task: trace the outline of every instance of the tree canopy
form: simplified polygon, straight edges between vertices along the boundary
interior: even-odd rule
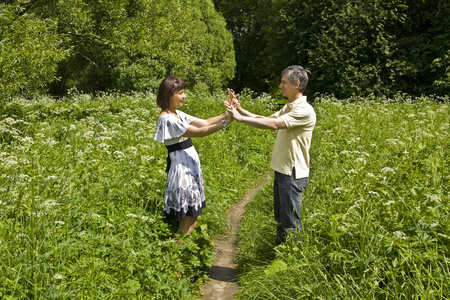
[[[162,78],[168,75],[174,75],[184,78],[189,86],[200,85],[213,90],[227,86],[239,91],[247,87],[256,92],[277,92],[280,72],[289,65],[299,64],[311,70],[311,79],[307,90],[308,96],[320,93],[332,94],[340,98],[372,94],[390,96],[399,93],[415,95],[447,95],[450,90],[450,36],[449,25],[450,3],[444,0],[176,0],[4,0],[0,7],[0,98],[22,95],[29,96],[43,92],[60,96],[73,87],[85,92],[118,90],[123,92],[155,89]]]
[[[446,95],[449,91],[449,60],[450,38],[449,24],[450,4],[445,0],[326,0],[322,1],[306,0],[215,0],[216,7],[226,18],[229,30],[233,33],[236,52],[237,67],[236,76],[232,83],[233,87],[239,90],[246,87],[256,91],[269,91],[277,88],[281,70],[290,64],[299,64],[311,70],[311,78],[308,90],[309,94],[320,93],[329,93],[339,97],[369,94],[390,95],[401,92],[415,95],[426,94]]]
[[[234,75],[235,62],[232,37],[226,28],[225,19],[215,10],[212,1],[206,0],[65,0],[8,1],[0,6],[1,21],[0,30],[2,88],[8,95],[23,91],[37,92],[36,87],[48,87],[50,93],[60,95],[70,88],[75,87],[86,92],[113,90],[125,91],[153,89],[157,87],[161,79],[170,74],[184,78],[190,85],[201,84],[213,89],[223,87]],[[21,77],[16,73],[23,67],[28,69]]]

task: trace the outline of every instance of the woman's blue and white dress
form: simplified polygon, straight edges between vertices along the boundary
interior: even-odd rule
[[[179,150],[169,153],[171,163],[168,171],[165,192],[164,216],[169,219],[174,219],[178,221],[186,216],[197,217],[202,214],[202,208],[206,208],[202,175],[200,161],[197,152],[193,146],[186,149]],[[190,123],[196,118],[180,111],[176,111],[180,119],[171,114],[164,114],[160,116],[157,122],[157,130],[154,140],[163,143],[167,146],[182,142],[188,138],[182,136],[187,130]]]

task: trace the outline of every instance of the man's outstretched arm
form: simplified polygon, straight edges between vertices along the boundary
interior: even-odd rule
[[[244,115],[236,108],[232,109],[228,109],[228,112],[232,114],[233,118],[237,121],[256,128],[277,130],[286,128],[286,125],[282,118],[278,117],[278,118],[265,117],[257,115],[252,114],[248,115]]]

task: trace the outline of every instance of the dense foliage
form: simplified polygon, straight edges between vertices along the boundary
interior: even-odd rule
[[[102,0],[59,1],[55,0],[5,0],[0,6],[0,72],[1,100],[19,94],[28,96],[41,92],[62,95],[69,89],[75,87],[86,92],[109,91],[137,91],[154,90],[160,80],[168,74],[174,74],[187,80],[190,86],[201,85],[214,90],[228,85],[239,91],[247,87],[258,92],[275,93],[280,71],[290,64],[301,64],[311,70],[311,82],[307,92],[312,96],[319,94],[333,94],[339,98],[374,94],[391,96],[401,93],[413,95],[447,95],[450,90],[450,28],[449,24],[450,4],[445,0],[351,0],[238,0],[150,0]]]
[[[158,112],[154,94],[135,93],[128,95],[96,96],[75,94],[58,101],[46,98],[33,101],[17,100],[6,103],[0,110],[0,299],[193,299],[197,288],[188,279],[193,275],[203,276],[211,265],[212,253],[210,234],[226,230],[226,212],[228,207],[239,199],[259,175],[266,172],[271,148],[265,145],[273,143],[274,135],[235,123],[213,135],[193,141],[201,159],[204,176],[207,206],[193,235],[184,237],[181,247],[173,236],[173,225],[162,222],[163,196],[166,176],[164,172],[167,152],[163,145],[153,140]],[[198,117],[212,116],[224,112],[222,100],[226,99],[226,93],[213,96],[189,95],[182,110]],[[266,114],[268,108],[273,109],[267,97],[246,105],[254,110]]]
[[[450,4],[447,0],[425,0],[421,1],[401,0],[328,0],[322,1],[306,0],[214,0],[216,7],[226,17],[228,29],[233,33],[236,52],[237,69],[233,84],[235,89],[249,88],[255,91],[275,91],[281,70],[291,64],[299,64],[311,69],[311,80],[308,91],[310,95],[321,93],[333,94],[339,98],[372,94],[391,95],[401,92],[413,95],[431,94],[446,95],[450,92],[449,70],[450,28],[449,24]]]
[[[50,88],[43,91],[62,96],[68,89],[75,87],[86,92],[114,90],[125,91],[137,91],[154,90],[165,76],[172,74],[183,78],[192,86],[198,84],[205,85],[212,90],[223,87],[234,75],[235,61],[231,34],[226,30],[225,21],[217,12],[210,0],[155,0],[151,1],[137,0],[109,0],[105,1],[91,0],[61,1],[53,0],[35,1],[9,0],[4,4],[0,4],[0,44],[1,50],[0,71],[3,94],[2,98],[16,94],[20,91],[26,93],[37,93],[41,87]]]
[[[0,104],[2,99],[11,97],[21,93],[26,96],[30,96],[40,91],[46,92],[46,84],[54,80],[58,63],[59,63],[67,57],[68,53],[62,46],[65,36],[57,34],[57,25],[54,21],[46,19],[40,19],[33,15],[28,14],[18,17],[22,11],[19,7],[7,6],[0,3]]]
[[[450,108],[448,100],[441,103],[425,98],[417,102],[407,101],[380,101],[376,99],[354,102],[343,102],[323,98],[315,106],[318,122],[313,135],[310,181],[302,202],[302,216],[304,228],[300,243],[289,243],[275,247],[276,232],[273,218],[272,189],[270,185],[248,206],[240,235],[239,265],[241,272],[240,282],[241,286],[240,299],[450,299],[449,270],[450,244],[450,172],[448,166],[450,162]]]

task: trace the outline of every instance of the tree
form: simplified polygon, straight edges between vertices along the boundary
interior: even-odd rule
[[[442,84],[449,72],[448,57],[450,46],[450,21],[448,17],[450,14],[450,5],[449,1],[443,0],[422,0],[420,1],[408,0],[406,2],[407,7],[406,16],[403,26],[393,29],[398,39],[396,42],[398,49],[398,60],[404,63],[405,67],[403,73],[398,76],[399,89],[405,92],[415,94],[429,94],[448,95],[450,91],[449,87]]]
[[[238,91],[244,88],[249,88],[255,91],[264,91],[268,89],[269,80],[267,80],[273,72],[268,67],[264,51],[272,36],[268,35],[266,29],[272,14],[272,0],[214,0],[215,8],[220,11],[226,19],[228,30],[233,34],[234,42],[234,48],[236,52],[236,71],[235,76],[229,86]]]
[[[311,79],[307,91],[310,96],[316,93],[331,93],[341,98],[357,95],[363,96],[368,94],[389,95],[404,92],[414,95],[427,94],[448,95],[448,51],[450,47],[449,26],[450,3],[444,0],[326,0],[322,1],[308,0],[275,0],[271,1],[255,0],[236,1],[232,0],[216,0],[215,4],[227,19],[229,29],[234,35],[237,65],[237,85],[251,88],[258,92],[276,91],[281,70],[290,64],[299,64],[311,69]]]
[[[82,0],[39,0],[17,1],[9,0],[10,6],[21,10],[24,15],[33,15],[39,21],[53,24],[51,28],[62,42],[57,50],[68,53],[64,60],[58,60],[56,75],[61,79],[53,82],[49,87],[52,94],[63,95],[68,88],[75,87],[86,92],[113,90],[125,91],[155,89],[163,77],[170,75],[176,75],[186,79],[189,85],[202,84],[211,89],[221,88],[233,77],[235,64],[231,34],[226,29],[224,19],[215,10],[211,0]],[[36,55],[31,50],[30,55]]]
[[[271,52],[278,48],[280,54],[275,54],[272,67],[280,71],[279,66],[285,66],[291,64],[300,64],[311,69],[311,79],[308,90],[310,94],[319,93],[332,93],[338,97],[347,97],[353,95],[362,95],[371,93],[380,94],[389,94],[395,87],[394,75],[399,67],[399,63],[395,58],[395,37],[388,29],[400,25],[404,17],[404,5],[397,1],[363,0],[348,1],[344,0],[330,0],[318,2],[311,0],[298,1],[292,0],[279,0],[275,2],[277,14],[274,18],[270,31],[271,36],[276,36],[273,43],[268,44],[266,51]]]
[[[39,19],[36,15],[24,12],[22,8],[0,3],[0,97],[6,99],[19,94],[29,97],[44,92],[46,85],[57,79],[56,74],[57,64],[67,57],[68,51],[62,48],[61,45],[64,41],[64,36],[56,34],[56,22],[46,19]]]

